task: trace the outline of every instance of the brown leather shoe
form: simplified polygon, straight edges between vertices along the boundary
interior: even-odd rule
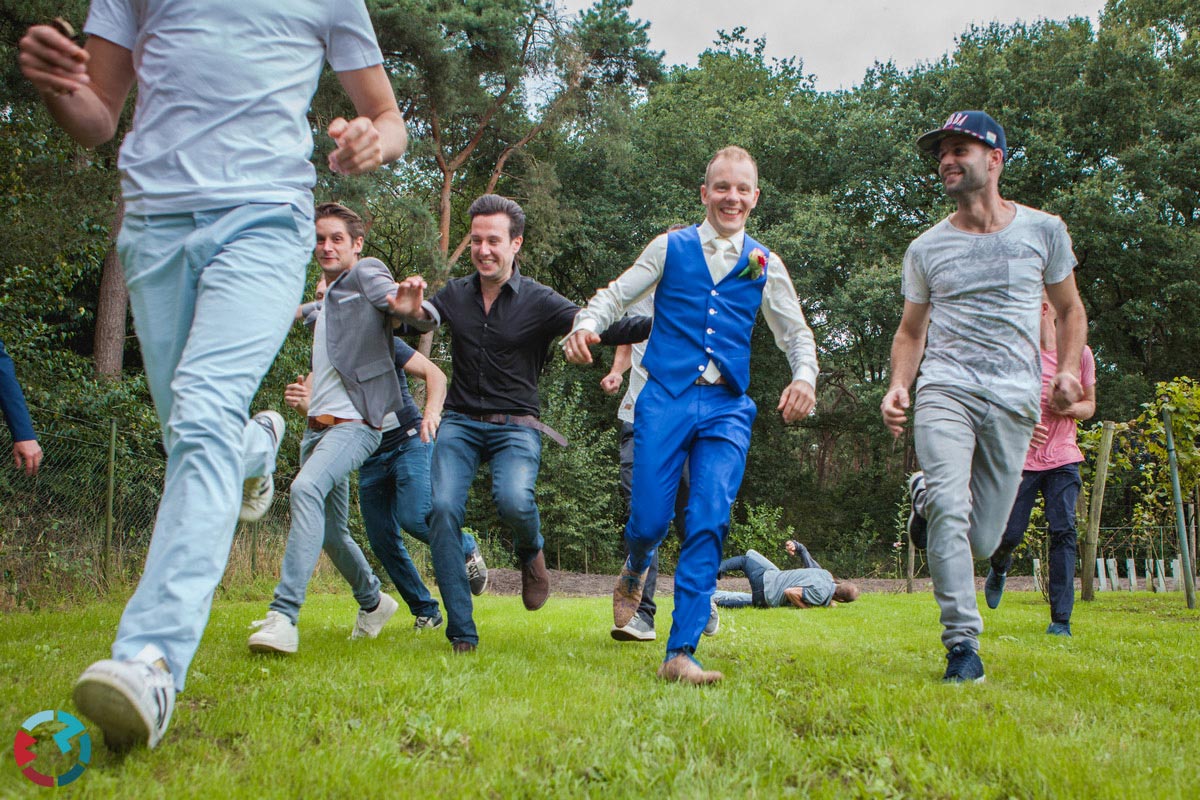
[[[648,573],[648,567],[639,574],[634,572],[627,567],[623,567],[619,575],[613,594],[613,605],[614,627],[623,629],[631,620],[639,607]]]
[[[695,685],[705,685],[714,683],[723,679],[723,675],[720,671],[705,670],[693,659],[681,654],[663,663],[657,671],[657,676],[662,679]]]
[[[548,597],[550,589],[550,577],[546,566],[543,552],[539,551],[535,557],[522,565],[521,571],[522,583],[522,599],[526,609],[532,611],[537,610],[544,605]]]
[[[467,641],[459,640],[452,643],[452,650],[455,655],[460,655],[473,654],[476,650],[476,645]]]

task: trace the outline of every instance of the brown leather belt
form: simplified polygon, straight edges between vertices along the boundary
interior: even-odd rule
[[[481,415],[463,414],[468,418],[478,421],[493,424],[513,424],[538,430],[548,436],[559,445],[564,447],[568,446],[568,441],[563,435],[541,421],[536,417],[529,415],[517,415],[495,414]]]
[[[326,414],[317,416],[309,416],[307,421],[308,429],[319,432],[340,424],[351,423],[362,424],[377,430],[381,429],[370,425],[365,420],[350,418],[340,418]]]

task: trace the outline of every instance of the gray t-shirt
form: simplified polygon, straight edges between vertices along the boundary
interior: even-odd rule
[[[209,210],[251,203],[290,203],[310,216],[315,170],[309,159],[314,145],[307,113],[325,61],[338,73],[382,64],[382,56],[363,0],[336,2],[320,0],[93,0],[84,30],[131,51],[138,87],[133,124],[122,144],[119,159],[127,214],[158,214]]]
[[[764,599],[769,607],[778,607],[784,603],[784,591],[790,588],[798,587],[803,589],[805,602],[813,606],[828,606],[836,589],[832,574],[828,570],[817,568],[803,568],[788,570],[767,570],[763,575]]]
[[[904,257],[903,294],[907,301],[931,305],[926,345],[916,389],[929,385],[953,386],[983,398],[1035,422],[1040,418],[1041,367],[1039,349],[1040,311],[1043,286],[1057,284],[1069,277],[1077,263],[1066,227],[1059,217],[1017,204],[1014,220],[1002,231],[978,235],[957,229],[945,218],[913,241]]]

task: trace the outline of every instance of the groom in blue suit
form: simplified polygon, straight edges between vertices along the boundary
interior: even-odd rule
[[[683,528],[684,538],[675,577],[675,611],[665,659],[657,674],[663,679],[702,685],[722,679],[721,673],[703,669],[693,656],[708,617],[731,510],[743,477],[756,405],[748,396],[751,333],[760,307],[779,347],[787,354],[793,379],[782,393],[778,407],[787,423],[806,416],[814,408],[817,365],[814,340],[781,259],[744,232],[745,223],[759,198],[757,166],[751,154],[739,147],[725,147],[710,160],[700,194],[707,215],[704,222],[654,239],[631,268],[597,294],[579,316],[563,347],[569,361],[581,364],[591,362],[589,347],[634,302],[654,291],[655,322],[643,361],[650,376],[635,408],[633,488],[626,537],[629,555],[614,592],[614,625],[624,627],[637,610],[650,563],[672,520],[675,493],[685,461],[690,463],[691,487]]]

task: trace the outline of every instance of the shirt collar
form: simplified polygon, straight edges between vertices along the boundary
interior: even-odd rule
[[[520,293],[523,277],[520,273],[518,267],[514,263],[513,272],[509,279],[501,288],[511,288],[516,294]],[[473,287],[477,292],[481,291],[481,281],[478,271],[473,271],[470,276]]]
[[[702,246],[708,247],[714,239],[718,238],[718,234],[706,218],[699,226],[699,235]],[[740,257],[744,242],[744,229],[729,238],[733,246],[733,252]]]

